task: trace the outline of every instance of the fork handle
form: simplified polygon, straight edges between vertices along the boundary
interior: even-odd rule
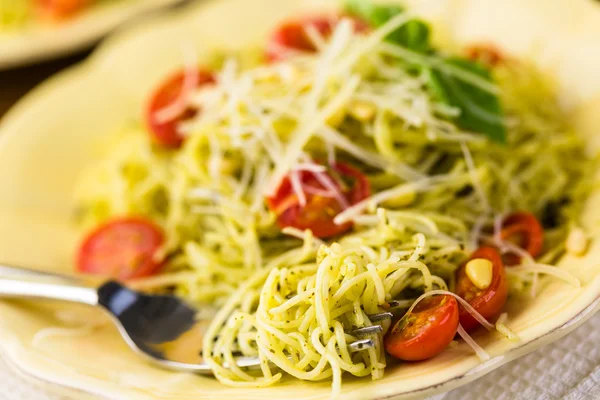
[[[97,288],[86,284],[81,280],[69,276],[4,265],[0,265],[0,297],[54,300],[66,301],[94,306],[98,306],[98,297]]]

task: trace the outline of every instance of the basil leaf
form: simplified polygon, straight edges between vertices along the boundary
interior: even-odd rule
[[[431,49],[430,44],[430,28],[426,23],[418,19],[412,19],[396,30],[388,35],[387,40],[393,43],[396,43],[415,52],[426,53]]]
[[[363,20],[372,26],[377,27],[382,25],[397,14],[404,12],[404,8],[397,5],[375,5],[367,0],[347,0],[345,8],[348,13],[357,17]]]
[[[430,51],[430,28],[424,21],[417,19],[412,19],[389,34],[386,38],[387,41],[400,45],[414,51],[424,53]],[[404,8],[394,5],[375,5],[368,1],[364,0],[348,0],[346,4],[346,11],[350,14],[355,16],[363,20],[375,28],[384,24],[391,18],[403,12]]]
[[[499,98],[495,95],[452,76],[436,68],[431,68],[430,73],[429,86],[439,100],[450,106],[458,108],[462,111],[455,121],[458,126],[463,129],[483,134],[497,143],[506,143],[506,129],[504,121],[504,115]],[[477,75],[491,82],[493,81],[490,71],[481,64],[462,58],[449,58],[444,61],[447,65],[451,65]]]
[[[504,115],[498,97],[475,86],[454,77],[437,68],[430,68],[429,86],[441,101],[449,105],[460,109],[461,113],[455,120],[456,124],[463,129],[481,133],[487,135],[491,140],[501,143],[506,143],[506,130],[503,119]],[[420,19],[412,19],[387,35],[386,40],[419,53],[431,53],[430,34],[430,26]],[[346,0],[346,12],[359,18],[376,28],[384,24],[391,18],[403,12],[404,8],[393,5],[376,5],[367,0]],[[484,66],[468,60],[459,58],[449,58],[443,62],[492,81],[491,73]],[[428,69],[422,65],[414,65],[415,70]]]

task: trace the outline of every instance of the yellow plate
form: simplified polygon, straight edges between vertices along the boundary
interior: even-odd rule
[[[212,48],[227,48],[259,43],[280,19],[312,7],[323,6],[324,1],[224,0],[195,5],[173,15],[149,21],[108,41],[89,61],[48,81],[15,107],[0,126],[0,257],[3,261],[64,271],[72,270],[72,255],[78,238],[71,222],[73,206],[70,194],[78,172],[95,156],[94,144],[129,120],[139,118],[147,93],[167,72],[181,65],[179,43],[192,43],[202,55]],[[296,398],[327,399],[330,394],[329,382],[307,383],[288,378],[279,386],[262,389],[231,389],[210,378],[166,372],[146,364],[128,349],[112,326],[103,326],[45,338],[35,334],[41,329],[54,326],[78,326],[84,321],[98,318],[96,311],[69,307],[44,304],[0,301],[0,351],[19,369],[39,379],[116,399],[201,399],[218,397],[235,399]],[[563,0],[416,0],[418,11],[437,23],[438,39],[449,43],[491,40],[520,56],[532,58],[557,78],[564,103],[572,109],[577,128],[590,139],[590,150],[597,149],[600,137],[600,54],[596,45],[600,30],[600,11],[592,0],[571,0],[566,8]],[[544,286],[534,300],[512,300],[509,306],[510,325],[522,339],[517,344],[494,334],[481,333],[475,337],[493,357],[483,365],[464,344],[424,363],[389,366],[382,381],[345,378],[342,398],[371,399],[418,397],[453,388],[476,378],[509,361],[562,336],[591,316],[600,306],[600,241],[594,240],[584,258],[565,257],[560,264],[583,282],[581,290],[554,280]],[[584,219],[596,237],[600,213],[600,197],[597,192],[590,200]]]
[[[96,6],[71,19],[58,24],[40,24],[32,23],[14,31],[0,32],[0,70],[30,63],[70,53],[90,45],[120,25],[134,17],[144,13],[181,2],[183,0],[120,0]]]

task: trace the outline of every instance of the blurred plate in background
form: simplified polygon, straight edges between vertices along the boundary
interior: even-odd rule
[[[29,64],[46,59],[52,58],[71,53],[89,46],[119,26],[135,17],[145,13],[182,2],[184,0],[114,0],[94,6],[72,18],[55,24],[28,22],[24,26],[5,31],[0,30],[0,70]]]

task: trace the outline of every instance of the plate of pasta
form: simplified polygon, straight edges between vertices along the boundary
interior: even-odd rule
[[[0,69],[4,69],[32,63],[38,61],[63,55],[79,50],[91,45],[105,35],[126,21],[141,14],[180,2],[179,0],[1,0],[0,5]]]
[[[158,369],[131,353],[105,317],[89,309],[55,304],[37,306],[24,302],[0,302],[0,351],[15,367],[40,380],[112,399],[246,398],[273,397],[363,399],[420,398],[464,384],[575,329],[600,308],[598,155],[600,120],[594,110],[600,103],[599,56],[593,51],[600,11],[594,2],[575,1],[566,14],[560,1],[324,1],[228,0],[190,6],[140,24],[109,39],[91,59],[49,80],[18,104],[0,125],[0,256],[4,262],[118,280],[148,293],[170,293],[211,311],[208,329],[193,340],[202,342],[201,358],[212,367],[214,378]],[[232,361],[239,356],[260,358],[260,369],[237,368]],[[369,346],[358,349],[352,344],[367,338]]]

